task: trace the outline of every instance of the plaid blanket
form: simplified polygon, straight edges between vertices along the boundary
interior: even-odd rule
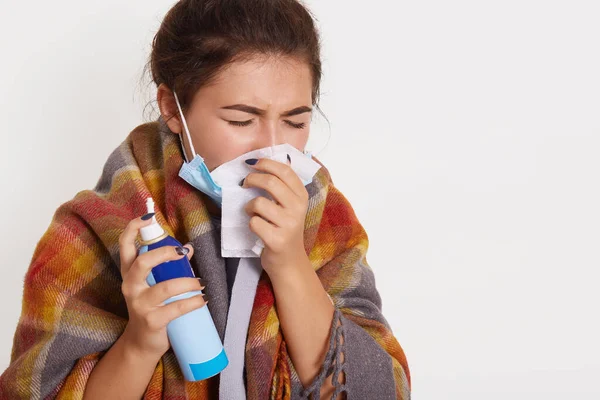
[[[0,377],[0,399],[82,399],[86,383],[94,366],[122,333],[128,321],[126,305],[120,289],[121,282],[118,238],[128,222],[146,212],[146,198],[150,196],[155,200],[156,218],[168,233],[183,243],[192,242],[196,251],[190,261],[196,274],[210,283],[205,290],[211,300],[208,306],[220,336],[224,337],[228,303],[225,261],[220,255],[220,239],[206,207],[207,197],[179,178],[178,173],[184,159],[178,139],[160,117],[156,121],[145,123],[135,128],[111,154],[94,189],[81,191],[57,209],[48,228],[37,244],[25,277],[22,313],[15,333],[10,365]],[[330,348],[320,374],[309,388],[303,387],[287,352],[275,306],[275,299],[270,280],[264,271],[258,285],[251,316],[245,353],[245,366],[247,374],[247,396],[249,400],[306,398],[331,372],[345,371],[345,382],[342,388],[350,399],[410,399],[410,374],[405,355],[381,311],[381,299],[375,285],[374,273],[366,261],[368,238],[348,201],[333,184],[329,173],[323,165],[306,188],[310,198],[305,223],[305,250],[326,291],[334,301],[339,328],[332,324]],[[173,352],[169,350],[158,363],[145,394],[144,399],[217,399],[219,375],[200,382],[184,381]],[[318,389],[313,391],[313,398],[318,398]],[[342,352],[346,362],[339,364]]]

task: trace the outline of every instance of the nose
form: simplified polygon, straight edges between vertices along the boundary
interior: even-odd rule
[[[285,133],[284,129],[279,121],[268,120],[263,123],[261,128],[258,132],[256,140],[257,141],[256,145],[258,148],[269,147],[285,143],[286,141]]]

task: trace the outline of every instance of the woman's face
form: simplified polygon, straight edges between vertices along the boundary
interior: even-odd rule
[[[184,114],[196,152],[203,157],[207,166],[210,171],[222,164],[250,151],[279,144],[288,143],[303,152],[308,139],[312,112],[312,79],[309,64],[288,57],[255,57],[249,61],[232,63],[218,75],[213,83],[203,87],[196,92],[188,109]],[[159,85],[157,97],[162,116],[166,120],[171,115],[177,115],[167,122],[171,131],[183,135],[185,151],[190,162],[194,156],[191,152],[172,92],[164,85]]]

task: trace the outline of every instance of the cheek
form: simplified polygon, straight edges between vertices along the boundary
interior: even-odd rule
[[[209,172],[221,165],[238,157],[243,154],[255,149],[252,138],[249,135],[248,138],[240,137],[239,133],[234,132],[234,130],[220,124],[216,124],[213,128],[205,131],[210,133],[209,137],[203,142],[206,149],[205,155],[201,153]]]
[[[219,143],[212,147],[211,150],[206,152],[205,162],[209,170],[210,171],[227,162],[233,159],[246,152],[245,150],[239,150],[236,145],[230,142],[225,142],[223,143]]]
[[[227,127],[227,123],[223,124],[223,120],[214,120],[204,123],[202,129],[202,135],[199,141],[200,146],[197,150],[204,159],[209,171],[213,170],[224,163],[235,158],[244,152],[245,147],[231,127]]]
[[[301,150],[305,149],[309,136],[309,128],[305,128],[288,136],[287,142],[295,147],[300,150]]]

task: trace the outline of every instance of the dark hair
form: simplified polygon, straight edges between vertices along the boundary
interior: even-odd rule
[[[172,90],[176,91],[183,110],[188,107],[196,91],[208,83],[225,67],[231,63],[244,60],[256,55],[291,56],[308,63],[312,73],[312,102],[317,108],[320,94],[321,68],[319,35],[310,12],[299,0],[180,0],[167,13],[152,43],[152,51],[145,69],[150,68],[153,82],[158,86],[163,83]]]

